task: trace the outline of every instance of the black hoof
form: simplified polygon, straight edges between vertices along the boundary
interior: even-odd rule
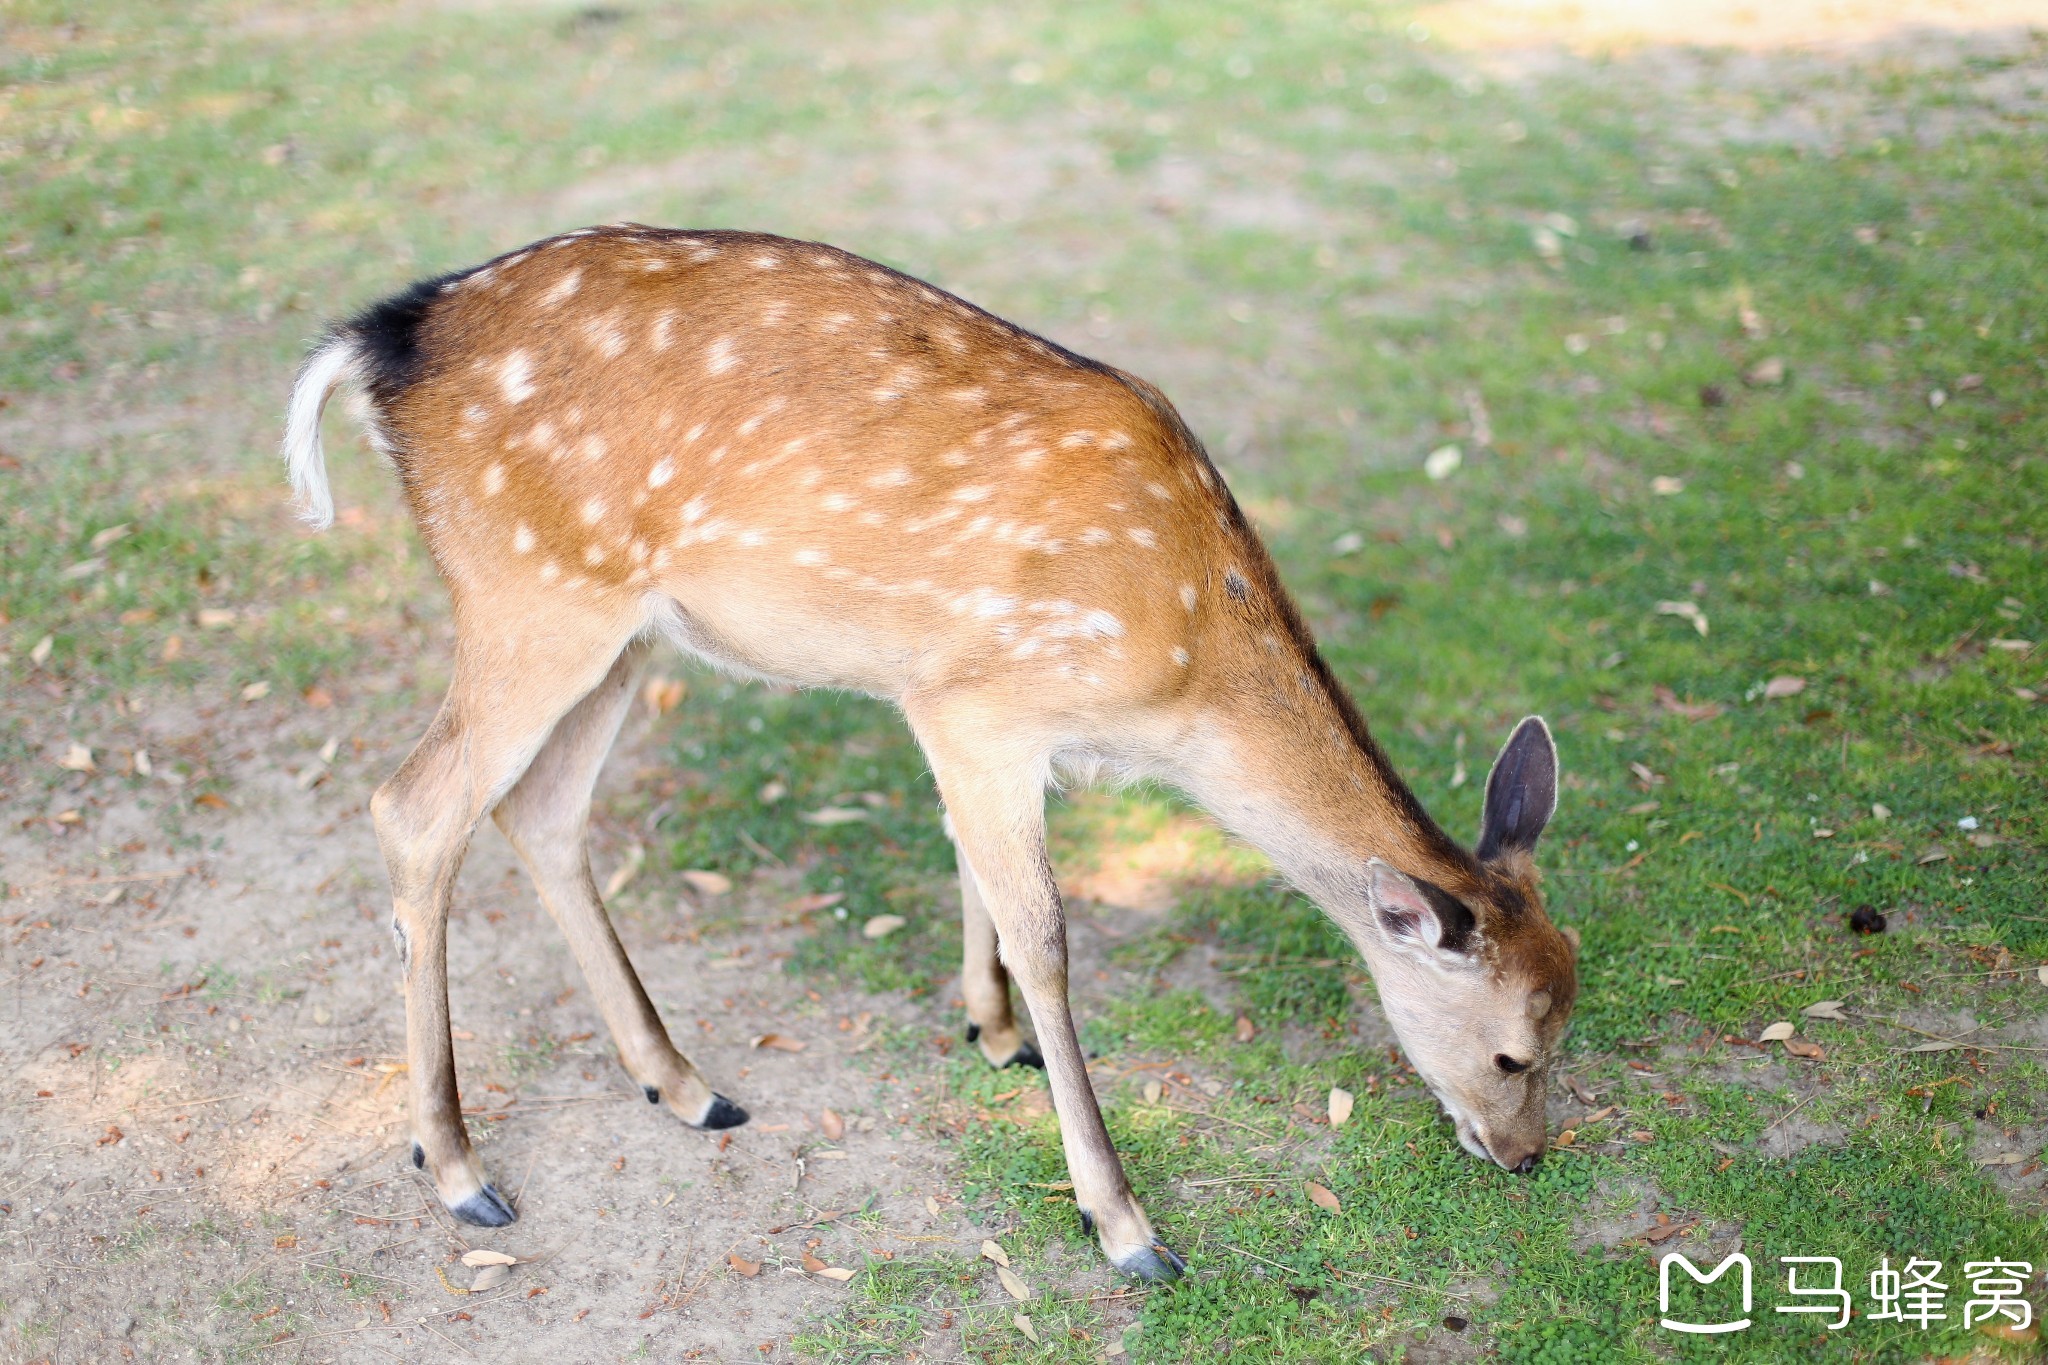
[[[423,1148],[418,1142],[413,1142],[411,1149],[411,1160],[415,1169],[424,1169],[425,1159]]]
[[[965,1032],[965,1040],[970,1043],[977,1043],[980,1036],[981,1030],[979,1024],[969,1023]]]
[[[1005,1065],[1010,1066],[1025,1066],[1041,1070],[1045,1070],[1045,1061],[1039,1050],[1033,1042],[1026,1040],[1020,1044],[1019,1049]]]
[[[1093,1236],[1095,1231],[1095,1219],[1091,1212],[1084,1208],[1078,1210],[1081,1224],[1084,1234]]]
[[[643,1086],[643,1093],[649,1105],[659,1105],[661,1101],[659,1089],[654,1086]]]
[[[1119,1270],[1136,1278],[1150,1282],[1167,1282],[1177,1279],[1186,1269],[1186,1261],[1162,1243],[1154,1242],[1150,1246],[1127,1253],[1116,1262]]]
[[[507,1200],[489,1183],[479,1191],[449,1210],[458,1220],[475,1226],[490,1227],[506,1226],[516,1221],[517,1215]]]
[[[710,1105],[703,1117],[695,1126],[705,1130],[718,1130],[736,1127],[746,1123],[750,1116],[746,1110],[720,1095],[714,1094]]]

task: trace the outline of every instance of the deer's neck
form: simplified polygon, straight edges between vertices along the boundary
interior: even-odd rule
[[[1362,721],[1315,654],[1307,645],[1287,668],[1274,661],[1213,690],[1187,749],[1182,783],[1226,827],[1264,851],[1294,883],[1334,912],[1359,896],[1365,863],[1377,857],[1407,874],[1457,892],[1473,878],[1471,858],[1434,823],[1369,736]]]

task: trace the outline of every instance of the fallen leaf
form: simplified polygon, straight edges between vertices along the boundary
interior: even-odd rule
[[[1981,1167],[2022,1165],[2029,1159],[2026,1153],[2018,1152],[2008,1152],[1981,1159],[1976,1163]]]
[[[502,1263],[490,1263],[479,1269],[470,1286],[470,1293],[485,1293],[500,1286],[509,1278],[510,1270],[509,1265]]]
[[[757,1276],[762,1266],[759,1262],[749,1261],[741,1257],[736,1253],[732,1253],[726,1258],[730,1267],[744,1277],[751,1278]]]
[[[1906,1050],[1912,1053],[1933,1053],[1944,1052],[1957,1049],[1963,1045],[1953,1040],[1945,1039],[1939,1039],[1918,1045]]]
[[[58,767],[75,772],[90,772],[95,770],[96,766],[90,749],[75,742],[70,742],[64,753],[57,761]]]
[[[98,532],[91,538],[90,547],[94,552],[100,551],[126,537],[131,532],[130,524],[123,523],[110,526]],[[1964,379],[1978,378],[1981,384],[1981,377],[1964,375]],[[1958,388],[1963,387],[1959,381]]]
[[[1702,721],[1714,718],[1721,714],[1722,706],[1713,702],[1693,702],[1682,700],[1668,687],[1660,684],[1654,687],[1653,692],[1658,703],[1666,711],[1693,721]]]
[[[825,1108],[821,1115],[821,1129],[827,1140],[838,1141],[843,1138],[845,1130],[844,1120],[839,1114],[830,1108]]]
[[[1948,860],[1951,855],[1942,847],[1935,845],[1924,850],[1916,859],[1916,865],[1926,865]]]
[[[312,709],[328,709],[334,705],[333,694],[326,689],[316,684],[307,688],[302,694],[302,700]]]
[[[2043,986],[2048,986],[2048,963],[2044,963],[2037,968],[2037,979]]]
[[[1674,1222],[1664,1222],[1642,1233],[1641,1240],[1654,1244],[1660,1244],[1691,1229],[1695,1224],[1682,1224]]]
[[[1674,616],[1687,620],[1691,623],[1698,634],[1703,637],[1709,635],[1709,625],[1707,619],[1697,604],[1689,600],[1682,601],[1661,601],[1656,604],[1656,614]]]
[[[751,1045],[755,1048],[767,1048],[792,1053],[802,1052],[807,1047],[807,1043],[801,1040],[794,1039],[775,1033],[766,1033],[752,1038]]]
[[[816,826],[831,826],[869,820],[869,813],[864,808],[828,806],[814,811],[800,813],[798,817],[804,823]]]
[[[1304,1182],[1304,1189],[1311,1202],[1333,1214],[1341,1213],[1342,1207],[1339,1198],[1325,1186],[1313,1181]]]
[[[1686,486],[1685,481],[1681,478],[1673,476],[1655,476],[1652,481],[1651,488],[1654,495],[1661,496],[1674,496],[1683,492]]]
[[[1328,1118],[1333,1129],[1342,1127],[1352,1115],[1356,1098],[1353,1093],[1343,1088],[1333,1087],[1328,1096]]]
[[[1804,1007],[1801,1012],[1804,1017],[1841,1021],[1845,1021],[1847,1017],[1842,1012],[1843,1001],[1825,1000]]]
[[[1021,1314],[1015,1314],[1012,1319],[1013,1325],[1023,1334],[1034,1343],[1038,1343],[1040,1339],[1028,1316]]]
[[[603,893],[605,900],[614,897],[636,878],[645,863],[646,849],[636,841],[627,848],[624,862],[613,872],[606,884]]]
[[[1250,1042],[1256,1035],[1257,1029],[1247,1014],[1240,1013],[1236,1019],[1234,1029],[1236,1040],[1241,1043]]]
[[[1424,461],[1424,472],[1431,481],[1443,481],[1458,469],[1462,462],[1462,451],[1456,444],[1448,444],[1431,451]]]
[[[850,1268],[827,1266],[815,1272],[822,1278],[828,1279],[843,1283],[852,1279],[855,1272]]]
[[[828,1264],[815,1256],[810,1251],[806,1250],[802,1253],[801,1260],[803,1267],[807,1272],[816,1273],[827,1268]]]
[[[1581,1120],[1582,1124],[1601,1122],[1614,1117],[1619,1112],[1618,1106],[1610,1105],[1589,1114]]]
[[[1767,680],[1762,695],[1767,700],[1779,699],[1797,695],[1803,692],[1807,685],[1806,680],[1802,677],[1791,675],[1780,675]]]
[[[29,655],[31,662],[39,667],[47,661],[52,653],[54,642],[53,636],[45,635],[39,639],[31,649]]]
[[[907,922],[904,917],[892,914],[884,914],[872,917],[866,920],[862,928],[863,937],[876,941],[903,927]]]
[[[997,1277],[1005,1291],[1015,1299],[1021,1301],[1030,1300],[1032,1290],[1014,1272],[1004,1265],[998,1264],[996,1269]]]
[[[1578,1102],[1590,1107],[1596,1103],[1597,1097],[1576,1075],[1566,1074],[1563,1078],[1563,1084]]]
[[[1785,1051],[1791,1055],[1812,1060],[1825,1060],[1825,1052],[1823,1048],[1809,1041],[1795,1038],[1785,1040]]]
[[[1745,371],[1742,376],[1745,383],[1753,387],[1777,386],[1784,381],[1786,373],[1785,361],[1777,357],[1768,357]]]
[[[1000,1267],[1006,1267],[1010,1265],[1010,1259],[1005,1250],[992,1240],[984,1240],[980,1249],[980,1256],[996,1264]]]
[[[260,700],[268,696],[270,692],[270,683],[265,680],[259,680],[245,685],[240,691],[241,699],[245,702]]]
[[[203,629],[222,629],[234,624],[237,617],[235,610],[226,608],[203,608],[196,613],[195,622]]]
[[[1795,1025],[1788,1021],[1778,1021],[1768,1026],[1759,1035],[1759,1042],[1776,1042],[1791,1038],[1795,1032]]]
[[[509,1266],[519,1263],[517,1258],[494,1250],[479,1248],[464,1252],[461,1258],[462,1264],[472,1267],[481,1267],[494,1265]]]
[[[649,711],[657,717],[666,714],[680,704],[686,693],[686,686],[683,680],[658,675],[649,678],[643,686],[642,692],[644,703]]]
[[[929,1215],[933,1217],[940,1217],[941,1209],[936,1198],[928,1195],[924,1201]]]
[[[1156,1079],[1148,1079],[1142,1087],[1142,1093],[1146,1104],[1159,1104],[1164,1094],[1164,1085]]]
[[[194,805],[215,809],[227,809],[231,806],[226,798],[216,793],[209,792],[200,794],[194,798]]]
[[[788,786],[780,780],[770,780],[757,791],[757,800],[765,805],[775,804],[788,794]]]

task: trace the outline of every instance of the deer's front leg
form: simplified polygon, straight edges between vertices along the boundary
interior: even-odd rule
[[[989,771],[985,754],[951,747],[929,722],[918,728],[955,827],[958,844],[972,871],[999,940],[1004,960],[1022,992],[1039,1041],[1058,1117],[1064,1151],[1084,1227],[1094,1231],[1109,1260],[1123,1272],[1148,1280],[1172,1279],[1185,1269],[1185,1262],[1156,1238],[1146,1213],[1132,1192],[1101,1115],[1067,1000],[1067,943],[1062,905],[1045,853],[1042,783],[1028,765],[1008,771]]]
[[[965,854],[955,842],[962,902],[963,955],[962,993],[969,1020],[967,1039],[976,1043],[992,1066],[1024,1065],[1043,1068],[1045,1062],[1038,1048],[1018,1029],[1012,1008],[1009,974],[1000,959],[998,935]]]

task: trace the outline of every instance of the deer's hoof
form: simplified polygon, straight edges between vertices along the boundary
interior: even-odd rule
[[[494,1185],[486,1183],[478,1191],[456,1204],[449,1206],[449,1210],[460,1222],[483,1227],[500,1227],[516,1222],[517,1214],[510,1204],[497,1190]]]
[[[1161,1242],[1156,1241],[1149,1244],[1127,1249],[1111,1258],[1116,1267],[1125,1274],[1144,1281],[1158,1283],[1170,1282],[1180,1277],[1187,1269],[1185,1260]]]
[[[732,1128],[745,1124],[750,1116],[748,1111],[722,1096],[714,1093],[704,1113],[694,1126],[706,1130],[718,1130]]]
[[[1045,1070],[1045,1061],[1039,1050],[1033,1042],[1027,1039],[1021,1042],[1015,1053],[1003,1066],[1023,1066],[1041,1070]]]

